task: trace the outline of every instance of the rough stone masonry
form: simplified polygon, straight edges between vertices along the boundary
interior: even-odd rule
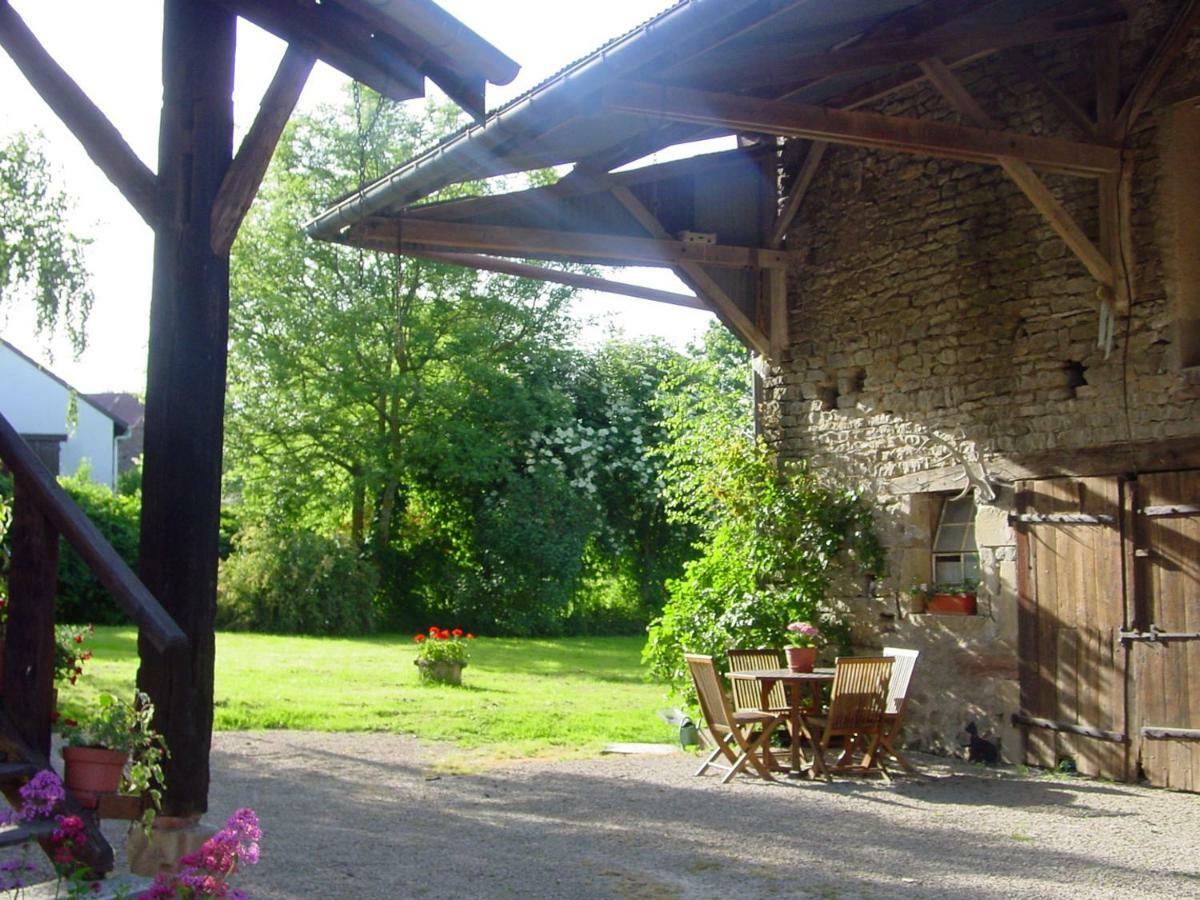
[[[1133,152],[1132,259],[1123,258],[1117,274],[1133,288],[1132,313],[1117,319],[1112,352],[1098,346],[1097,284],[1001,168],[846,147],[831,148],[786,240],[803,257],[788,278],[790,346],[780,365],[766,375],[760,415],[765,435],[787,457],[800,458],[877,498],[877,522],[890,554],[891,573],[869,596],[852,597],[856,640],[865,650],[891,644],[922,650],[906,732],[909,742],[927,749],[959,752],[956,736],[971,719],[1014,760],[1020,743],[1007,718],[1019,708],[1015,537],[1007,517],[1014,507],[1013,478],[1080,474],[1073,461],[1098,448],[1115,474],[1134,468],[1133,450],[1200,438],[1200,379],[1184,337],[1197,318],[1196,277],[1200,249],[1179,230],[1195,220],[1200,182],[1186,148],[1197,146],[1195,106],[1200,76],[1200,38],[1193,36],[1128,139]],[[930,577],[930,548],[939,500],[966,483],[990,476],[996,498],[977,495],[976,533],[981,565],[978,616],[914,615],[904,589]],[[992,117],[1014,131],[1080,140],[1086,136],[1025,73],[1011,51],[957,69],[959,77]],[[1123,88],[1126,93],[1180,5],[1166,0],[1124,4],[1131,17],[1121,30]],[[1094,95],[1092,43],[1085,38],[1025,50],[1084,107]],[[1093,180],[1045,174],[1043,179],[1094,241],[1098,234],[1098,189]],[[888,98],[875,111],[955,122],[960,120],[928,83]],[[1186,158],[1172,169],[1162,162],[1173,154]]]

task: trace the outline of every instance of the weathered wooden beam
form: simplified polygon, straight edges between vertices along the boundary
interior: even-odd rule
[[[1187,517],[1200,516],[1200,504],[1181,504],[1177,505],[1148,506],[1138,510],[1141,515],[1149,517]]]
[[[663,290],[576,273],[529,264],[501,258],[472,254],[425,252],[409,252],[408,255],[433,261],[463,266],[480,270],[546,281],[583,289],[644,299],[694,309],[707,310],[708,306],[696,296]]]
[[[367,85],[390,99],[401,101],[424,96],[424,76],[409,60],[403,48],[389,40],[373,37],[370,25],[335,4],[298,3],[293,0],[211,0],[275,35],[289,44],[305,48],[322,60],[350,77]]]
[[[159,168],[164,186],[162,223],[156,232],[150,317],[139,561],[141,579],[185,632],[189,642],[183,650],[162,653],[140,636],[138,684],[155,701],[155,727],[163,735],[171,754],[164,764],[167,788],[163,801],[163,814],[181,817],[204,812],[208,805],[215,654],[214,636],[229,302],[229,258],[213,253],[211,235],[213,204],[233,157],[233,94],[236,15],[201,0],[165,0],[163,22],[163,105],[160,121]]]
[[[1140,729],[1140,733],[1143,738],[1161,740],[1177,740],[1200,741],[1200,729],[1195,729],[1159,726],[1145,726]]]
[[[159,219],[157,177],[136,155],[115,127],[74,81],[47,52],[7,0],[0,1],[0,43],[37,92],[82,145],[88,155],[152,229]]]
[[[1090,33],[1126,19],[1122,12],[1108,12],[1093,16],[1051,19],[1040,18],[1013,25],[972,26],[947,29],[908,40],[889,43],[867,42],[832,52],[795,57],[779,57],[755,47],[748,48],[728,61],[723,58],[720,73],[723,82],[744,89],[790,84],[849,72],[919,63],[923,59],[934,57],[959,56],[1048,42]]]
[[[1040,514],[1034,513],[1025,513],[1017,515],[1009,515],[1008,520],[1010,525],[1048,524],[1059,525],[1097,525],[1110,526],[1115,524],[1116,519],[1110,514],[1057,513]]]
[[[54,619],[60,535],[40,506],[38,493],[26,477],[15,477],[14,482],[11,567],[8,576],[9,600],[5,638],[6,644],[3,707],[17,727],[22,740],[45,757],[50,753],[55,649],[54,636]]]
[[[1168,69],[1185,46],[1194,28],[1200,25],[1200,0],[1184,0],[1174,20],[1146,66],[1139,75],[1134,87],[1114,121],[1110,132],[1111,136],[1121,137],[1129,133],[1144,110]]]
[[[784,251],[727,245],[691,243],[667,239],[653,239],[615,235],[434,221],[405,217],[369,217],[354,226],[339,238],[345,243],[392,252],[444,248],[531,257],[559,256],[584,260],[618,260],[631,265],[673,266],[689,262],[738,268],[787,266],[791,255]]]
[[[1108,174],[1099,178],[1099,247],[1114,270],[1114,282],[1112,290],[1113,312],[1119,314],[1128,312],[1131,302],[1134,263],[1130,212],[1130,197],[1123,184],[1122,174]],[[1097,134],[1110,134],[1120,103],[1120,39],[1116,29],[1107,29],[1099,34],[1094,42],[1093,53],[1096,83]],[[1102,338],[1107,353],[1110,344]]]
[[[610,85],[603,93],[603,103],[609,109],[656,118],[722,126],[731,131],[748,131],[790,137],[801,137],[859,146],[990,164],[1002,157],[1020,160],[1036,166],[1073,175],[1094,176],[1119,170],[1120,154],[1116,148],[1095,144],[1087,144],[901,117],[706,92],[635,82]]]
[[[219,255],[227,254],[261,184],[280,136],[299,98],[317,58],[312,53],[289,45],[263,98],[258,112],[223,180],[213,207],[212,250]]]
[[[781,360],[789,344],[788,298],[787,291],[787,274],[785,270],[773,269],[766,272],[770,347],[771,358],[777,362]]]
[[[770,342],[758,327],[699,264],[685,261],[678,265],[679,272],[692,284],[698,295],[706,299],[713,309],[748,347],[765,356],[770,354]],[[640,225],[656,240],[663,241],[669,236],[655,215],[625,186],[615,184],[610,187],[611,193]]]
[[[780,247],[804,200],[829,145],[823,141],[813,141],[772,227],[769,243],[770,247]]]
[[[1062,115],[1078,127],[1090,138],[1098,137],[1097,123],[1059,84],[1049,77],[1037,62],[1027,53],[1021,50],[1015,50],[1009,53],[1009,58],[1023,75],[1045,94],[1054,104]]]
[[[1044,184],[1027,163],[1017,159],[1000,157],[997,162],[1022,191],[1055,232],[1060,236],[1093,277],[1107,288],[1112,289],[1114,285],[1113,267],[1106,256],[1092,242],[1078,225],[1070,214]],[[947,101],[958,113],[985,128],[993,128],[997,125],[966,89],[950,69],[940,60],[932,59],[921,62],[922,70]]]
[[[1124,744],[1128,742],[1128,736],[1122,732],[1111,731],[1038,717],[1016,713],[1011,716],[1012,724],[1034,727],[1064,733],[1078,735],[1108,742]]]

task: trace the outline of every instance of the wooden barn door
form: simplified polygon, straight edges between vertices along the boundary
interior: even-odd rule
[[[1117,638],[1125,622],[1122,553],[1122,486],[1116,478],[1061,479],[1020,482],[1017,486],[1017,503],[1020,681],[1022,711],[1013,719],[1024,727],[1026,763],[1051,768],[1069,759],[1080,773],[1124,780],[1129,773],[1125,715],[1126,651]]]
[[[1200,471],[1146,474],[1137,480],[1135,547],[1134,635],[1131,641],[1134,713],[1137,727],[1130,736],[1136,741],[1142,773],[1154,785],[1182,790],[1200,791]]]

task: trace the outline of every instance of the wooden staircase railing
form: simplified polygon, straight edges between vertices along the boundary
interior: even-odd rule
[[[57,577],[59,537],[66,538],[101,583],[139,627],[141,636],[162,653],[185,648],[188,637],[63,489],[11,425],[0,414],[0,460],[13,476],[14,492],[11,527],[12,549],[8,582],[9,600],[4,659],[3,692],[0,696],[0,751],[12,765],[30,764],[40,769],[50,768],[51,725],[53,709],[54,612]],[[87,830],[87,847],[76,855],[97,874],[113,869],[113,853],[91,816],[83,816]],[[15,807],[20,805],[18,790],[23,780],[13,768],[7,778],[0,778],[0,790]],[[66,810],[76,814],[80,808],[68,794]]]

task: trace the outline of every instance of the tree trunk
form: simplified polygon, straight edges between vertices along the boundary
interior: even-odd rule
[[[140,577],[190,638],[186,652],[167,658],[140,640],[139,687],[149,693],[156,706],[156,726],[164,735],[171,754],[166,763],[167,789],[163,812],[177,817],[207,811],[213,708],[214,632],[229,290],[228,254],[214,255],[210,245],[213,204],[232,157],[233,121],[232,99],[236,18],[231,12],[201,0],[166,0],[164,9],[163,70],[164,95],[159,144],[160,225],[156,233],[150,325],[140,555]]]

